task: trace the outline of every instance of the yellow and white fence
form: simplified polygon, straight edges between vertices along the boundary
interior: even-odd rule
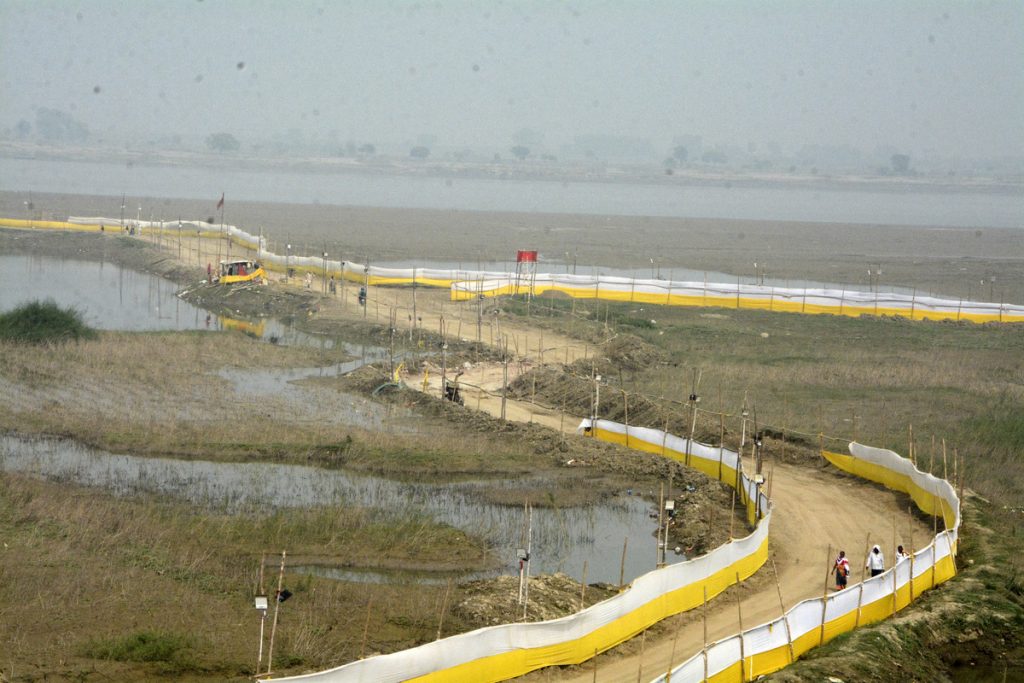
[[[459,301],[495,296],[555,292],[578,298],[675,306],[739,308],[810,314],[831,314],[856,317],[864,314],[900,316],[915,320],[962,320],[976,322],[1024,322],[1024,305],[850,289],[781,287],[738,283],[673,281],[612,276],[539,273],[528,278],[512,273],[496,271],[426,268],[388,268],[317,256],[280,255],[268,250],[266,238],[249,233],[233,225],[218,226],[205,221],[147,221],[131,219],[125,222],[147,232],[192,237],[194,232],[203,238],[225,238],[242,247],[254,250],[265,268],[282,272],[288,269],[344,279],[373,286],[396,286],[405,285],[448,288],[452,300]],[[120,226],[120,220],[100,217],[71,217],[65,222],[0,218],[0,227],[99,231],[101,224],[108,228]]]
[[[912,463],[893,452],[852,443],[849,455],[825,452],[825,457],[840,469],[909,495],[924,513],[942,517],[945,529],[935,535],[930,544],[902,560],[884,573],[824,598],[801,601],[778,619],[716,642],[652,683],[671,680],[675,683],[709,681],[716,683],[742,683],[783,668],[807,651],[859,626],[883,620],[908,605],[923,592],[953,577],[956,572],[955,560],[960,519],[960,502],[951,484],[945,480],[920,471]]]
[[[656,569],[635,579],[624,592],[570,616],[544,622],[505,624],[454,636],[403,651],[354,662],[328,671],[274,680],[297,681],[338,681],[393,682],[410,680],[472,683],[505,680],[542,667],[580,663],[632,637],[669,616],[701,606],[706,595],[710,599],[738,581],[752,576],[767,560],[771,513],[769,501],[743,472],[737,452],[693,442],[658,430],[624,425],[604,420],[583,420],[579,429],[599,439],[628,444],[633,448],[654,452],[685,462],[738,489],[749,519],[758,523],[754,532],[742,539],[733,540],[700,557]]]
[[[593,437],[676,459],[736,488],[756,531],[745,538],[729,542],[699,558],[657,569],[637,578],[625,592],[571,616],[552,621],[496,626],[462,634],[404,651],[354,662],[328,671],[281,679],[289,681],[498,681],[544,667],[579,663],[620,643],[661,619],[702,605],[705,588],[709,600],[737,581],[750,577],[767,561],[771,503],[743,472],[737,452],[695,442],[654,429],[628,426],[605,420],[583,420],[579,429]],[[945,528],[929,544],[884,573],[825,598],[801,601],[778,619],[714,643],[672,670],[671,681],[742,683],[784,667],[809,650],[859,626],[879,621],[906,607],[922,593],[954,576],[961,503],[949,482],[919,470],[896,453],[852,443],[849,455],[829,452],[822,454],[839,469],[908,494],[924,513],[942,517]],[[655,683],[669,680],[663,675]]]
[[[1001,303],[987,303],[918,295],[844,289],[780,287],[756,284],[673,281],[598,275],[538,274],[529,281],[508,275],[494,277],[474,275],[451,285],[451,299],[456,300],[530,293],[537,295],[556,291],[569,297],[673,306],[739,308],[810,314],[832,314],[856,317],[862,315],[897,315],[916,320],[967,320],[975,322],[1024,322],[1024,306]]]

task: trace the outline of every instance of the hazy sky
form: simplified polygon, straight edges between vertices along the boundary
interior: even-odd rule
[[[0,128],[35,119],[33,107],[65,108],[103,137],[231,132],[246,143],[294,128],[325,140],[333,129],[341,140],[402,143],[424,133],[438,136],[438,145],[508,148],[513,132],[525,126],[542,131],[551,149],[579,134],[598,133],[644,137],[667,150],[676,135],[699,134],[707,141],[742,145],[775,141],[792,150],[806,144],[849,144],[869,151],[886,143],[907,152],[967,156],[1024,155],[1024,2],[596,2],[376,2],[212,0],[197,1],[101,0],[91,2],[3,0],[0,4]]]

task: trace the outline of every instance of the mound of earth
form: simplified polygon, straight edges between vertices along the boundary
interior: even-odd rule
[[[468,623],[480,627],[523,621],[523,606],[519,602],[519,576],[502,576],[495,579],[470,583],[463,588],[463,598],[452,607],[453,614]],[[586,607],[613,596],[617,591],[603,584],[588,585],[585,594],[581,596],[581,583],[564,574],[558,573],[553,575],[543,575],[529,578],[529,598],[526,610],[526,621],[532,622],[556,619],[579,611],[582,597]]]

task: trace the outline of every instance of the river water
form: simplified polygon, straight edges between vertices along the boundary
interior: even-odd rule
[[[112,263],[60,259],[30,255],[0,255],[0,313],[30,301],[51,299],[62,306],[75,308],[82,313],[86,323],[99,329],[137,331],[202,329],[210,326],[207,312],[176,297],[176,285],[164,279],[124,268]]]
[[[399,510],[404,514],[423,514],[486,540],[495,551],[507,574],[518,572],[516,549],[524,546],[525,515],[521,507],[492,504],[484,501],[484,489],[507,487],[535,489],[539,498],[549,482],[530,478],[505,481],[472,481],[447,484],[404,482],[313,467],[260,463],[225,463],[116,455],[68,441],[49,439],[31,439],[0,435],[0,469],[52,480],[100,488],[121,496],[151,493],[167,495],[202,506],[233,513],[301,507],[343,505]],[[569,508],[534,508],[532,515],[532,574],[563,571],[579,579],[586,561],[588,581],[618,583],[623,540],[631,538],[625,565],[626,581],[654,568],[654,525],[648,517],[651,506],[638,497],[623,494],[603,503]],[[376,580],[378,574],[360,578],[357,573],[343,573],[337,577],[352,580]]]
[[[523,547],[524,514],[521,508],[486,503],[482,488],[535,489],[540,500],[549,482],[537,478],[441,484],[406,483],[315,468],[259,463],[221,463],[116,455],[64,441],[24,439],[0,435],[0,469],[105,489],[119,495],[158,493],[229,511],[343,504],[415,511],[487,539],[509,572],[516,571],[516,548]],[[219,318],[176,297],[174,283],[107,263],[57,259],[27,255],[0,255],[0,312],[33,299],[52,298],[62,305],[79,308],[89,323],[104,330],[240,329],[276,343],[321,347],[342,346],[352,360],[325,367],[262,370],[223,368],[219,374],[241,392],[271,395],[293,401],[307,401],[306,389],[294,382],[305,378],[342,375],[369,363],[388,359],[388,349],[303,333],[274,320],[241,321]],[[653,568],[654,525],[648,517],[649,505],[637,497],[624,494],[601,504],[561,509],[537,508],[533,516],[534,573],[563,571],[579,578],[586,561],[588,581],[618,582],[623,539],[631,537],[624,571],[627,581]],[[342,396],[347,407],[332,414],[331,418],[370,429],[397,429],[394,411],[359,396]],[[352,572],[335,576],[340,579],[370,581],[410,578],[384,574]]]
[[[989,227],[1024,228],[1024,192],[952,192],[922,189],[887,191],[856,188],[834,189],[780,186],[760,187],[629,182],[565,182],[550,180],[467,178],[352,172],[305,172],[294,170],[251,170],[115,163],[0,158],[0,190],[20,191],[183,198],[214,197],[221,191],[238,200],[292,203],[443,209],[823,222],[982,228]]]

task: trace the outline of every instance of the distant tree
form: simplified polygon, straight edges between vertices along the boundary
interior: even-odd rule
[[[910,169],[910,156],[905,154],[893,154],[890,159],[893,172],[897,174],[907,174]]]
[[[240,150],[240,143],[232,134],[224,132],[220,132],[209,135],[206,139],[206,146],[213,151],[220,152],[234,152]]]
[[[359,153],[367,156],[371,156],[375,154],[376,150],[374,144],[364,143],[357,148]]]
[[[516,145],[511,148],[510,151],[515,157],[521,161],[525,159],[531,153],[528,147],[521,145]]]
[[[64,111],[53,109],[41,108],[36,111],[36,130],[41,137],[48,141],[73,142],[84,142],[90,135],[88,127]]]
[[[430,154],[430,148],[421,145],[413,147],[410,151],[410,156],[413,158],[422,159],[426,159]]]
[[[24,139],[28,137],[32,130],[32,125],[27,120],[21,119],[16,125],[14,131],[16,135],[19,139]]]
[[[688,158],[688,149],[684,146],[680,145],[674,147],[672,152],[672,156],[677,162],[681,164],[686,162]]]

